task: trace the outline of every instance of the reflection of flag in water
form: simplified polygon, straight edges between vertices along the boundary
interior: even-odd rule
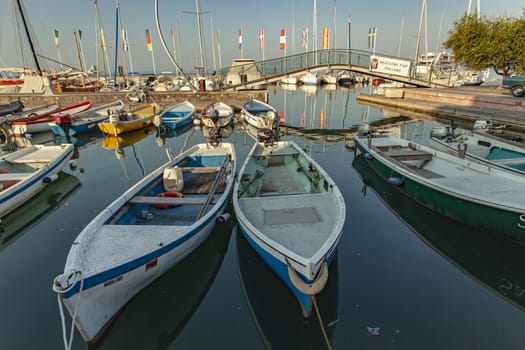
[[[329,28],[325,27],[323,30],[322,48],[323,49],[328,49],[329,47]]]
[[[368,48],[373,49],[375,49],[376,39],[376,35],[377,29],[376,27],[372,27],[369,29],[368,40]]]
[[[308,28],[302,28],[302,34],[301,47],[304,49],[308,49]]]
[[[320,117],[319,124],[320,129],[324,129],[325,127],[325,113],[324,109],[321,109],[320,113]]]
[[[280,34],[280,50],[285,50],[286,46],[286,29],[281,29]]]
[[[152,42],[149,29],[146,29],[145,31],[146,35],[147,48],[151,53],[152,49]]]
[[[279,112],[280,120],[280,125],[285,125],[285,111],[281,111]]]
[[[300,113],[300,125],[298,125],[302,128],[304,128],[305,117],[305,113],[306,112],[302,111]]]

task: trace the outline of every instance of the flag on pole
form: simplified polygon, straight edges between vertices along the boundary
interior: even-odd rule
[[[101,44],[103,51],[106,51],[106,45],[104,37],[103,29],[101,27],[100,30],[100,36]]]
[[[280,34],[280,50],[285,50],[286,46],[286,29],[281,29]]]
[[[146,36],[147,47],[148,51],[152,52],[152,42],[149,29],[147,29],[145,30]]]
[[[54,36],[55,46],[57,50],[59,47],[59,34],[58,30],[54,29]]]
[[[239,28],[238,33],[239,36],[238,40],[239,50],[242,50],[242,37],[243,33],[242,28]]]
[[[375,49],[376,39],[376,35],[377,29],[376,27],[372,27],[369,29],[368,40],[368,48],[373,49]]]
[[[80,41],[82,38],[82,31],[80,29],[78,31]]]
[[[307,49],[308,47],[308,28],[302,28],[302,35],[301,46],[303,49]]]
[[[323,30],[322,48],[323,49],[328,49],[329,47],[329,28],[327,27],[326,26]]]
[[[122,51],[127,52],[128,50],[128,43],[126,31],[123,29],[121,30],[122,46]]]
[[[259,31],[259,43],[260,45],[259,44],[260,51],[264,51],[264,30],[262,27]]]

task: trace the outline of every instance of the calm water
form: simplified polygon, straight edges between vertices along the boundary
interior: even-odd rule
[[[238,234],[235,220],[218,227],[210,238],[193,254],[136,296],[112,326],[99,348],[108,349],[325,349],[327,340],[333,349],[525,349],[525,250],[435,215],[401,196],[377,178],[361,158],[345,147],[345,140],[351,134],[334,129],[350,129],[363,119],[388,125],[403,136],[419,140],[427,136],[431,127],[437,124],[431,118],[415,121],[355,103],[358,93],[369,93],[369,88],[352,89],[305,91],[270,90],[269,99],[279,110],[286,123],[295,127],[281,131],[284,138],[297,140],[333,176],[345,197],[347,209],[347,222],[327,287],[319,297],[319,307],[326,333],[324,337],[316,316],[304,321],[295,299]],[[115,152],[115,145],[96,133],[78,139],[78,169],[66,169],[61,177],[24,208],[2,222],[0,236],[0,349],[63,349],[62,333],[56,295],[51,290],[52,279],[62,271],[71,242],[88,222],[117,196],[147,173],[166,161],[166,147],[177,153],[185,146],[206,141],[202,131],[193,129],[164,139],[158,138],[154,129],[131,135],[122,141],[123,152]],[[235,143],[239,164],[245,158],[253,142],[243,129],[237,128],[226,141]],[[76,332],[72,349],[87,348]],[[378,329],[379,336],[369,335],[368,327]],[[297,127],[307,128],[306,133],[298,133]]]

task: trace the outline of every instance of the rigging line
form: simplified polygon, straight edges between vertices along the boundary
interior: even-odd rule
[[[327,347],[327,349],[331,350],[333,348],[332,347],[328,338],[328,336],[322,320],[319,308],[317,304],[317,299],[315,295],[312,295],[311,298],[314,306],[323,336]]]
[[[197,88],[193,85],[189,79],[177,63],[166,44],[161,30],[158,15],[158,0],[155,0],[155,15],[156,25],[160,39],[162,45],[168,56],[170,60],[174,65],[177,70],[183,77],[192,90],[195,92],[197,91]]]

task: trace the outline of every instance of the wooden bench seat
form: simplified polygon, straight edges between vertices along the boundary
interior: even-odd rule
[[[219,168],[217,167],[185,167],[181,168],[183,172],[200,173],[214,173],[219,171]]]
[[[432,160],[433,155],[431,153],[424,151],[405,148],[403,149],[397,149],[384,152],[384,154],[399,161],[412,160],[424,160],[428,161]]]
[[[128,201],[128,203],[135,204],[163,205],[201,205],[205,203],[207,199],[206,197],[197,197],[199,198],[191,197],[178,198],[172,197],[163,197],[141,196],[135,196]],[[213,204],[217,202],[217,198],[213,198],[211,202]]]

